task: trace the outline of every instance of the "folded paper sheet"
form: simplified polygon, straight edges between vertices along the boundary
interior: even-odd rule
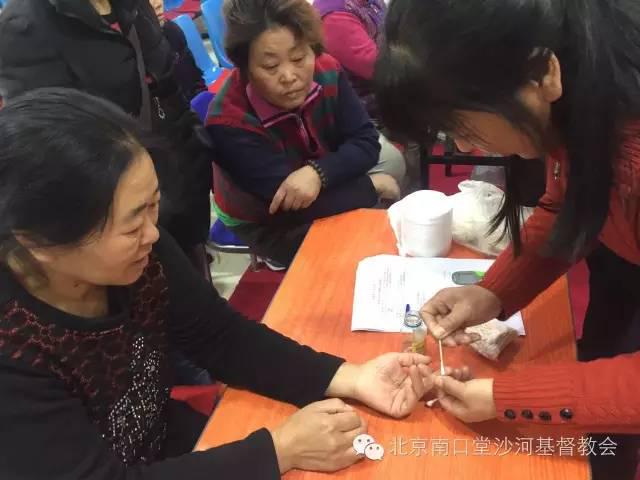
[[[407,303],[414,309],[418,309],[436,293],[444,288],[457,286],[452,282],[452,274],[457,271],[486,271],[494,261],[490,260],[435,258],[414,258],[389,255],[381,255],[363,259],[357,267],[352,320],[352,331],[409,332],[403,323]],[[507,320],[507,324],[521,335],[525,334],[522,316],[518,313]]]

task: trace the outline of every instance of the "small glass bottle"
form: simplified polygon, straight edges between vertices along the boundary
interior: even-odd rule
[[[406,351],[414,353],[425,354],[425,338],[427,334],[427,328],[422,319],[418,311],[407,310],[404,319],[404,325],[412,330],[408,335],[403,343],[403,351]]]

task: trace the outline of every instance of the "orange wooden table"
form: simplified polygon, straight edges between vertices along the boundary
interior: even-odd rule
[[[589,464],[578,450],[579,439],[549,427],[519,428],[496,421],[468,426],[437,408],[429,409],[421,405],[407,419],[397,420],[384,417],[365,407],[355,405],[369,423],[369,433],[387,449],[383,461],[363,461],[352,467],[332,475],[295,471],[286,475],[285,479],[306,479],[327,478],[379,480],[408,480],[429,479],[440,480],[589,479]],[[359,261],[368,256],[397,253],[394,237],[383,210],[360,210],[315,222],[263,320],[272,328],[298,341],[356,362],[363,362],[385,352],[400,350],[402,342],[402,334],[351,332],[350,327],[356,267]],[[468,364],[477,377],[487,376],[513,365],[527,362],[546,363],[575,358],[574,335],[566,279],[562,278],[544,293],[523,312],[527,334],[508,347],[497,364],[484,359],[465,347],[445,350],[446,365]],[[240,439],[262,427],[275,427],[295,411],[295,407],[247,392],[229,388],[207,426],[196,448],[202,450]],[[469,250],[454,245],[451,257],[479,257]],[[436,349],[431,341],[428,348],[435,359]]]

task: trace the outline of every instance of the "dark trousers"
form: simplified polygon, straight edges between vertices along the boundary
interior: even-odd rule
[[[630,264],[604,247],[601,247],[587,258],[590,274],[590,299],[584,326],[583,335],[578,344],[578,356],[580,361],[588,361],[600,358],[610,358],[620,354],[636,352],[640,350],[640,283],[640,266]],[[608,437],[616,443],[615,456],[590,456],[592,480],[633,480],[637,469],[640,444],[640,435],[599,434],[590,436],[599,443]],[[632,377],[628,381],[638,381]]]
[[[211,215],[210,195],[212,187],[212,151],[206,143],[206,133],[202,133],[198,120],[188,109],[183,115],[168,124],[164,131],[153,132],[158,136],[158,145],[150,145],[149,150],[154,161],[162,192],[159,222],[174,238],[186,254],[191,256],[194,246],[205,244],[208,238]]]
[[[288,267],[291,263],[308,232],[311,226],[310,222],[305,224],[288,226],[280,225],[265,225],[249,224],[232,227],[231,230],[245,243],[250,247],[255,254],[272,259],[281,264]]]

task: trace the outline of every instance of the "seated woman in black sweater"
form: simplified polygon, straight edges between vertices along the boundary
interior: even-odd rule
[[[0,479],[47,480],[204,479],[277,478],[291,468],[331,471],[353,464],[359,458],[351,447],[353,439],[367,428],[354,410],[335,397],[350,397],[395,418],[409,414],[433,382],[428,358],[411,353],[390,353],[358,366],[331,355],[317,352],[237,314],[192,267],[173,239],[156,227],[160,194],[153,163],[133,120],[109,102],[69,89],[44,89],[16,98],[0,111],[0,452]],[[169,399],[172,382],[166,355],[170,345],[180,349],[188,358],[224,382],[304,407],[278,428],[258,430],[243,440],[199,453],[189,453],[207,419]]]

